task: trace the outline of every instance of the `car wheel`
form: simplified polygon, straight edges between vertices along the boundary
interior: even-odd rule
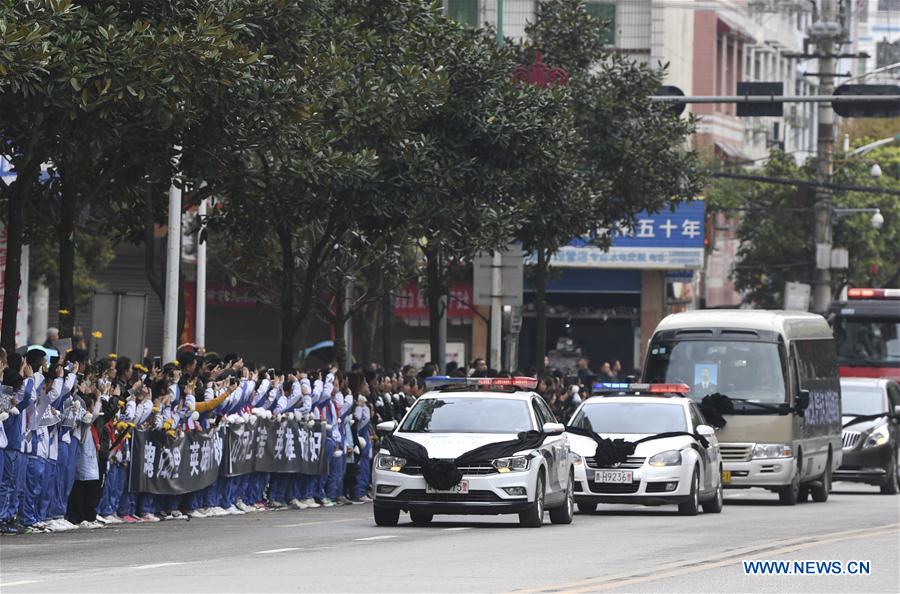
[[[426,525],[430,524],[433,518],[434,514],[429,512],[413,510],[410,513],[410,517],[413,524],[420,525]]]
[[[545,482],[543,472],[541,472],[538,477],[536,486],[535,499],[533,503],[529,509],[519,514],[520,525],[524,527],[531,527],[535,528],[541,526],[543,522],[545,495]]]
[[[400,510],[381,507],[376,504],[373,508],[375,522],[377,526],[389,527],[398,525]]]
[[[574,517],[574,476],[570,473],[568,484],[566,491],[566,499],[564,505],[560,506],[549,511],[550,519],[553,524],[571,524]]]
[[[779,500],[781,505],[794,506],[800,499],[800,470],[798,467],[795,471],[791,484],[778,490]]]
[[[832,478],[832,461],[830,453],[826,463],[826,468],[819,482],[818,482],[809,489],[814,502],[826,502],[830,493]]]
[[[578,511],[581,513],[594,513],[598,507],[596,502],[577,502]]]
[[[720,481],[715,496],[702,504],[703,513],[721,513],[724,505],[724,487],[720,479]]]
[[[678,505],[678,514],[683,515],[692,516],[697,515],[700,507],[699,494],[699,474],[697,469],[695,467],[693,474],[691,485],[691,490],[689,500]]]
[[[883,494],[895,495],[900,493],[900,467],[898,467],[898,459],[897,452],[896,449],[893,453],[891,462],[888,468],[888,476],[885,482],[880,487],[880,492]]]

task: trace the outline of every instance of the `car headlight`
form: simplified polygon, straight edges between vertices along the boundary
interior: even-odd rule
[[[863,446],[864,449],[877,447],[883,445],[889,441],[888,425],[882,425],[872,431],[866,440]]]
[[[376,469],[383,470],[388,470],[396,472],[400,471],[408,461],[404,458],[383,454],[379,454],[376,459]]]
[[[525,456],[501,458],[492,461],[492,465],[496,468],[498,472],[503,473],[515,471],[523,471],[529,469],[529,458]]]
[[[572,454],[573,462],[574,465],[582,465],[583,463],[583,457],[573,452]]]
[[[657,454],[651,457],[648,462],[650,466],[659,467],[674,466],[678,466],[682,464],[682,457],[680,451],[676,450],[669,450]]]
[[[756,459],[790,458],[793,454],[793,449],[791,445],[785,444],[756,444],[753,449],[752,457]]]

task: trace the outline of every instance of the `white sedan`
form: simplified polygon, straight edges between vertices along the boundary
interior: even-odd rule
[[[383,443],[375,459],[373,474],[375,523],[380,526],[396,526],[401,511],[409,511],[413,523],[428,524],[435,514],[519,514],[520,525],[540,527],[547,510],[553,523],[570,524],[574,513],[574,459],[570,452],[564,425],[557,423],[541,397],[532,391],[537,380],[522,378],[497,380],[458,378],[429,378],[428,385],[435,388],[418,399],[399,424],[393,421],[381,423],[377,429],[394,432]]]
[[[581,512],[595,511],[598,503],[629,503],[649,505],[676,504],[681,515],[695,515],[701,506],[705,512],[719,513],[723,506],[722,464],[713,428],[706,424],[697,406],[688,398],[661,395],[653,396],[611,395],[592,397],[583,402],[572,417],[569,425],[570,446],[577,456],[575,470],[575,499]],[[610,463],[606,455],[598,464],[598,438],[624,441],[625,450],[631,450],[630,444],[642,439],[623,460]],[[585,436],[586,432],[593,434],[594,438]]]

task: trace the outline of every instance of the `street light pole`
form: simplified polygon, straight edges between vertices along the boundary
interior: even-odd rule
[[[490,352],[490,367],[499,370],[503,367],[501,357],[502,345],[502,255],[498,250],[494,250],[492,255],[491,274],[491,299]],[[502,47],[504,42],[503,29],[504,0],[497,0],[496,39],[498,46]]]
[[[200,224],[199,226],[197,252],[196,275],[196,303],[195,342],[198,347],[205,347],[206,304],[207,258],[207,238],[204,232],[207,213],[207,199],[203,199],[199,204],[197,216]]]
[[[832,190],[825,185],[817,185],[815,189],[814,226],[815,250],[813,293],[813,311],[821,313],[826,312],[831,300],[830,252],[832,245]],[[831,95],[834,91],[835,53],[836,26],[839,31],[840,27],[837,21],[837,11],[836,0],[822,0],[819,21],[813,25],[817,51],[819,55],[820,95]],[[827,184],[831,182],[833,169],[834,133],[834,111],[831,103],[819,103],[818,109],[817,169],[815,178],[819,184]],[[828,257],[823,256],[827,249]]]
[[[178,308],[179,274],[181,251],[180,243],[182,231],[182,191],[172,181],[169,191],[168,233],[167,240],[165,299],[162,357],[164,361],[174,360],[176,352]]]

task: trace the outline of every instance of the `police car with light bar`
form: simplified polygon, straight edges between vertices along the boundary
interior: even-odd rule
[[[900,379],[900,289],[882,288],[849,288],[846,301],[836,301],[831,304],[828,319],[833,329],[841,377],[864,377]]]
[[[553,523],[570,524],[574,513],[574,463],[564,425],[558,423],[544,400],[535,391],[537,380],[532,378],[462,378],[438,376],[425,379],[428,391],[419,398],[400,422],[388,421],[378,425],[379,432],[393,432],[383,442],[373,464],[374,518],[378,526],[397,525],[401,511],[408,511],[414,524],[429,524],[435,514],[518,514],[522,526],[540,527],[547,510]],[[441,468],[456,471],[459,483],[436,489],[426,478],[430,469],[442,464]],[[391,445],[395,441],[406,444],[405,451],[423,451],[421,459],[400,456]],[[499,451],[505,443],[507,450],[501,458],[479,459],[477,452]],[[529,446],[516,452],[508,447],[517,448],[524,438]]]
[[[630,503],[648,505],[677,504],[681,515],[696,515],[700,508],[709,513],[720,513],[723,507],[722,464],[713,427],[707,425],[696,403],[681,396],[689,391],[689,386],[681,384],[653,384],[599,383],[594,386],[593,395],[579,406],[567,427],[572,451],[577,455],[575,465],[575,500],[581,512],[593,512],[599,503]],[[624,460],[611,464],[597,460],[601,452],[597,439],[622,440],[628,445],[638,442]]]

